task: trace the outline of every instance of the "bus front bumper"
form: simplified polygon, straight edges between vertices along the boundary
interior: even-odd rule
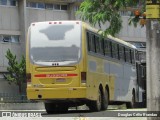
[[[75,88],[27,88],[27,98],[31,100],[41,100],[56,99],[74,98],[86,98],[86,88],[84,87],[79,87]]]

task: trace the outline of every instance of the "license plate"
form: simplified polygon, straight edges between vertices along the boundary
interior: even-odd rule
[[[66,79],[62,78],[58,78],[57,77],[56,82],[66,82]]]

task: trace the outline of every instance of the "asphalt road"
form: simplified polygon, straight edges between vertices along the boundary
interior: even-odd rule
[[[69,108],[68,112],[64,113],[61,113],[47,114],[45,110],[9,110],[3,111],[5,110],[1,110],[1,112],[7,112],[8,115],[8,112],[12,114],[9,114],[12,116],[12,120],[49,120],[147,120],[146,113],[147,109],[145,108],[127,109],[125,105],[110,105],[108,109],[108,110],[97,112],[92,112],[85,106],[81,106],[77,108]],[[0,119],[2,118],[2,120],[9,120],[9,117],[4,116],[3,115]],[[33,116],[37,114],[41,116]],[[156,119],[159,120],[160,120],[160,119]],[[5,114],[6,116],[6,113]]]
[[[80,107],[77,111],[75,108],[70,108],[68,112],[66,113],[60,113],[48,114],[44,111],[42,114],[42,117],[44,117],[48,119],[61,120],[147,120],[147,117],[144,117],[147,110],[146,108],[128,109],[126,109],[125,105],[122,105],[118,106],[109,106],[108,110],[104,111],[96,112],[92,112],[89,110],[84,106]]]

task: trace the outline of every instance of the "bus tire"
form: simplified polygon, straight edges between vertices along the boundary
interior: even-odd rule
[[[53,114],[56,110],[55,109],[55,104],[51,103],[44,103],[45,108],[47,113],[49,114]]]
[[[57,112],[62,113],[66,113],[68,110],[69,106],[64,104],[59,104],[57,107]]]
[[[69,107],[67,105],[63,104],[57,104],[49,103],[45,103],[45,107],[46,111],[48,114],[59,113],[63,113],[67,112]]]
[[[102,94],[99,88],[97,99],[96,101],[91,101],[88,105],[89,109],[92,111],[97,112],[101,110],[102,108]]]
[[[108,108],[109,100],[109,94],[107,88],[104,92],[103,96],[102,97],[102,110],[106,110]]]
[[[132,101],[126,104],[127,106],[127,108],[135,108],[136,107],[135,104],[136,106],[135,96],[135,92],[132,92]]]

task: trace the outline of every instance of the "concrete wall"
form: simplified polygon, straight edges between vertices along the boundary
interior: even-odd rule
[[[36,22],[46,21],[61,20],[67,20],[69,19],[69,15],[68,11],[48,10],[43,9],[27,8],[26,13],[27,23],[27,27],[31,24],[29,23]]]
[[[132,25],[128,25],[129,19],[131,17],[127,16],[122,16],[122,22],[123,20],[122,24],[122,28],[120,32],[115,36],[126,41],[137,41],[146,42],[146,28],[145,26],[143,27],[140,26],[138,22],[137,27],[135,27]],[[109,23],[106,22],[104,25],[101,25],[101,29],[104,30],[109,26]],[[77,21],[79,19],[81,18],[78,16],[76,16]],[[95,27],[99,29],[99,27],[98,23]]]
[[[4,85],[2,86],[4,87],[0,87],[0,93],[4,93],[13,94],[18,94],[19,93],[18,88],[19,87],[13,84],[9,85],[7,81],[3,79],[0,78],[0,82],[1,86]],[[1,99],[3,97],[1,96],[0,96]],[[1,77],[2,77],[2,76],[1,75]]]
[[[122,26],[123,26],[122,30],[120,31],[119,35],[116,36],[124,40],[129,41],[141,41],[146,42],[146,27],[141,27],[138,23],[137,27],[132,26],[134,25],[129,26],[128,23],[129,16],[123,16],[122,18],[123,22]]]
[[[5,34],[9,33],[12,34],[18,34],[19,32],[19,18],[18,7],[6,6],[0,6],[0,35],[1,33]]]
[[[18,7],[12,6],[13,7],[7,6],[0,6],[0,35],[20,35],[19,24],[19,16]],[[8,43],[0,42],[0,72],[2,72],[6,71],[6,66],[8,66],[8,62],[5,56],[6,55],[6,51],[9,49],[10,49],[14,52],[13,53],[17,55],[18,58],[18,60],[21,55],[20,43],[14,43],[6,42]]]

